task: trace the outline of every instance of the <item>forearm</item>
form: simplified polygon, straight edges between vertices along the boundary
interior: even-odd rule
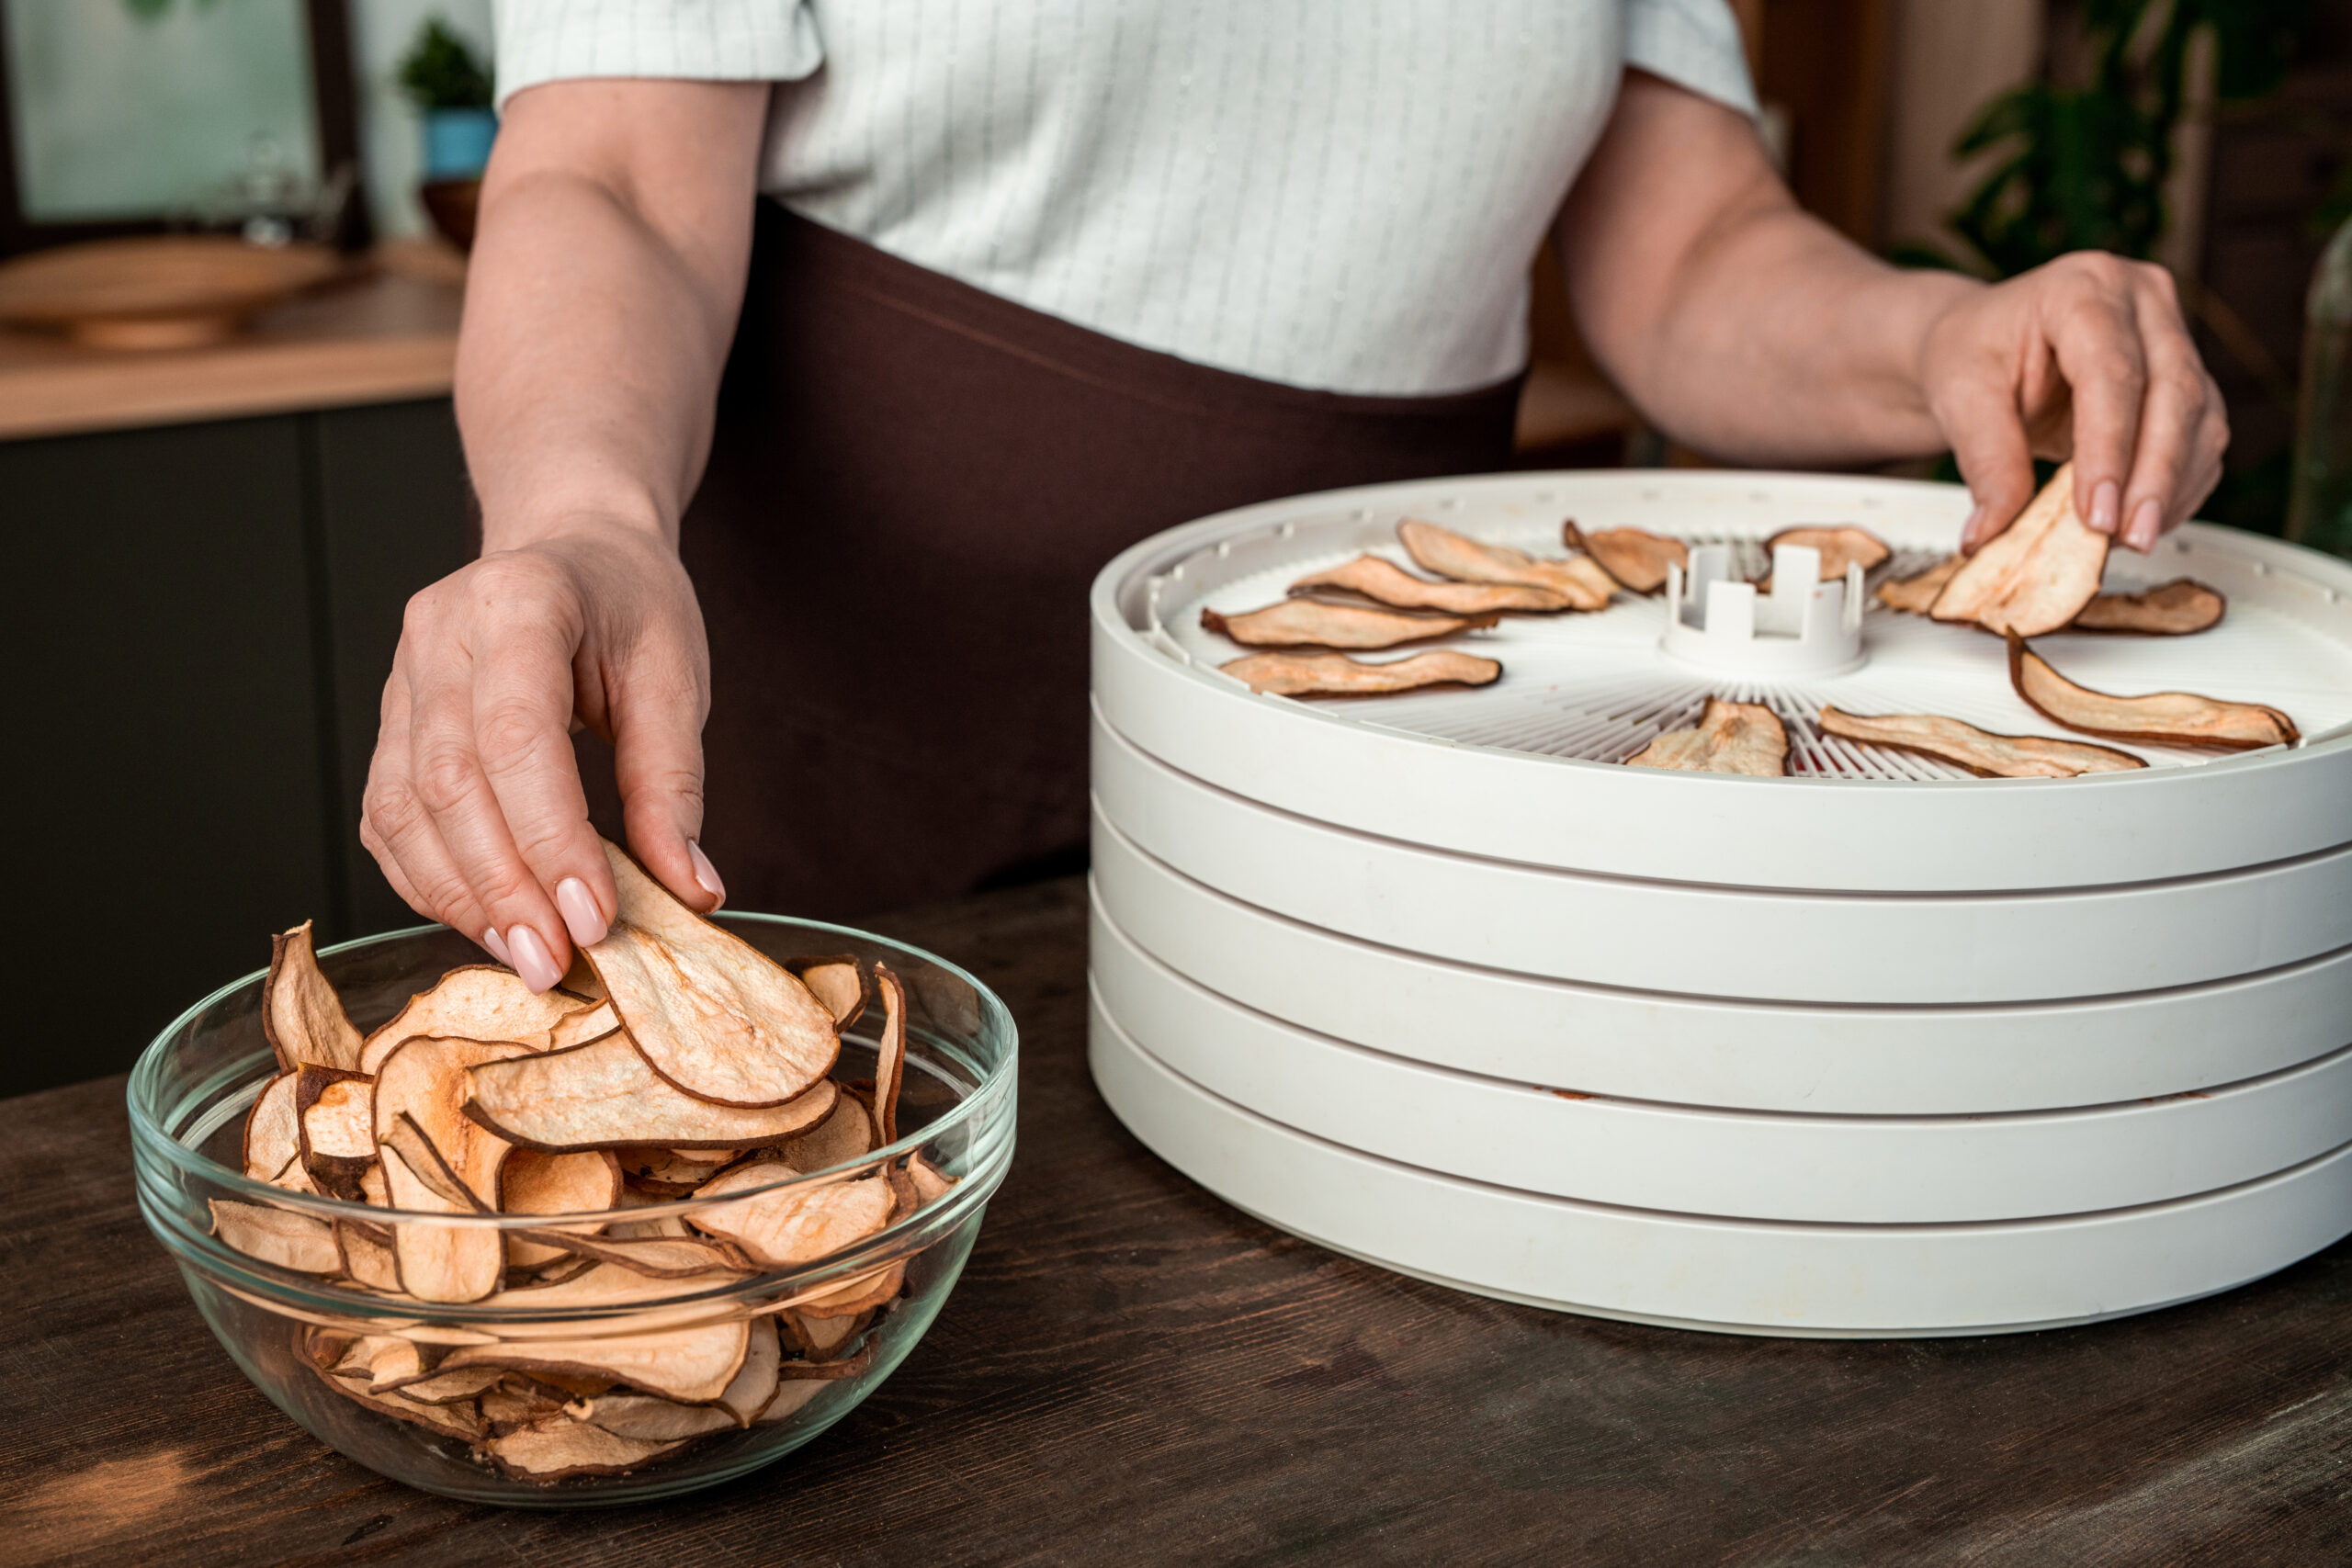
[[[456,402],[470,473],[482,505],[485,551],[512,548],[594,522],[659,533],[674,544],[679,519],[707,456],[716,389],[740,306],[748,256],[756,144],[766,90],[698,84],[575,83],[532,90],[514,100],[486,180],[458,355]]]
[[[1630,73],[1611,128],[1564,210],[1558,234],[1580,323],[1597,357],[1652,420],[1680,441],[1724,458],[1751,463],[1837,464],[1937,453],[1948,444],[1925,398],[1919,358],[1930,324],[1957,300],[1984,286],[1951,274],[1899,270],[1878,261],[1796,208],[1770,168],[1751,127],[1738,115],[1640,73]]]

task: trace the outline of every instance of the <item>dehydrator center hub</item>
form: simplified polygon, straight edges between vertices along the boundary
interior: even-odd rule
[[[1264,503],[1172,529],[1122,554],[1095,583],[1091,1064],[1106,1100],[1147,1145],[1228,1201],[1335,1249],[1464,1289],[1577,1311],[1742,1332],[1872,1336],[1991,1332],[2096,1319],[2228,1290],[2352,1230],[2352,564],[2235,531],[2188,525],[2147,557],[2114,551],[2104,587],[2132,592],[2190,577],[2227,597],[2221,625],[2184,637],[2052,633],[2033,645],[2064,676],[2119,696],[2178,690],[2282,708],[2305,739],[2239,755],[2121,742],[2146,768],[2075,779],[1998,780],[1824,733],[1819,713],[1947,715],[1998,734],[2064,734],[2014,694],[2000,638],[1887,608],[1875,591],[1951,553],[1969,503],[1957,487],[1824,476],[1614,471],[1494,476],[1364,488]],[[1637,528],[1684,543],[1689,570],[1596,613],[1514,617],[1440,643],[1502,664],[1491,686],[1322,703],[1258,694],[1217,669],[1245,651],[1202,624],[1282,601],[1293,581],[1369,551],[1411,570],[1395,528],[1413,517],[1541,558],[1564,555],[1563,529]],[[1786,778],[1719,777],[1622,765],[1662,732],[1692,725],[1710,696],[1770,706],[1790,736]],[[1864,528],[1890,547],[1886,560],[1823,583],[1812,548],[1765,541],[1799,526]]]

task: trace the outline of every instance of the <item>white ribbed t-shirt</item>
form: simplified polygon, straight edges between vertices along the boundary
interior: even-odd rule
[[[554,79],[633,76],[782,81],[768,130],[762,187],[794,210],[911,262],[1111,336],[1188,360],[1289,385],[1368,394],[1436,394],[1493,384],[1524,365],[1527,268],[1545,230],[1603,127],[1624,65],[1635,65],[1750,113],[1755,103],[1726,0],[498,0],[500,98]]]

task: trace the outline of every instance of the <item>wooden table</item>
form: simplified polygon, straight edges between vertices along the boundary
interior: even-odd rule
[[[1248,1220],[1161,1165],[1117,1126],[1092,1092],[1083,1064],[1082,888],[1063,882],[876,923],[966,962],[1006,996],[1024,1031],[1020,1153],[957,1292],[901,1372],[826,1437],[773,1469],[692,1499],[619,1511],[537,1515],[456,1504],[401,1488],[336,1456],[275,1412],[215,1345],[132,1209],[119,1078],[0,1102],[0,1280],[11,1331],[0,1347],[0,1562],[171,1565],[361,1562],[733,1565],[795,1563],[1109,1563],[1986,1564],[2340,1564],[2352,1561],[2352,1246],[2217,1300],[2104,1326],[2011,1337],[1878,1343],[1741,1339],[1576,1319],[1454,1293],[1352,1262]]]

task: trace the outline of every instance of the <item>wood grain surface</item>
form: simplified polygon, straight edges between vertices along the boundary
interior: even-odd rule
[[[1146,1154],[1101,1107],[1083,1069],[1082,887],[1059,882],[876,923],[967,964],[1006,996],[1024,1031],[1020,1153],[957,1292],[900,1373],[826,1437],[771,1469],[698,1497],[615,1511],[535,1515],[450,1503],[385,1482],[320,1445],[274,1411],[215,1345],[132,1206],[119,1078],[0,1103],[0,1295],[13,1330],[0,1345],[0,1562],[141,1564],[454,1564],[1108,1563],[2010,1564],[2344,1564],[2352,1553],[2352,1246],[2222,1298],[2105,1326],[2007,1337],[1875,1343],[1739,1339],[1577,1319],[1456,1294],[1337,1257],[1234,1213]]]

